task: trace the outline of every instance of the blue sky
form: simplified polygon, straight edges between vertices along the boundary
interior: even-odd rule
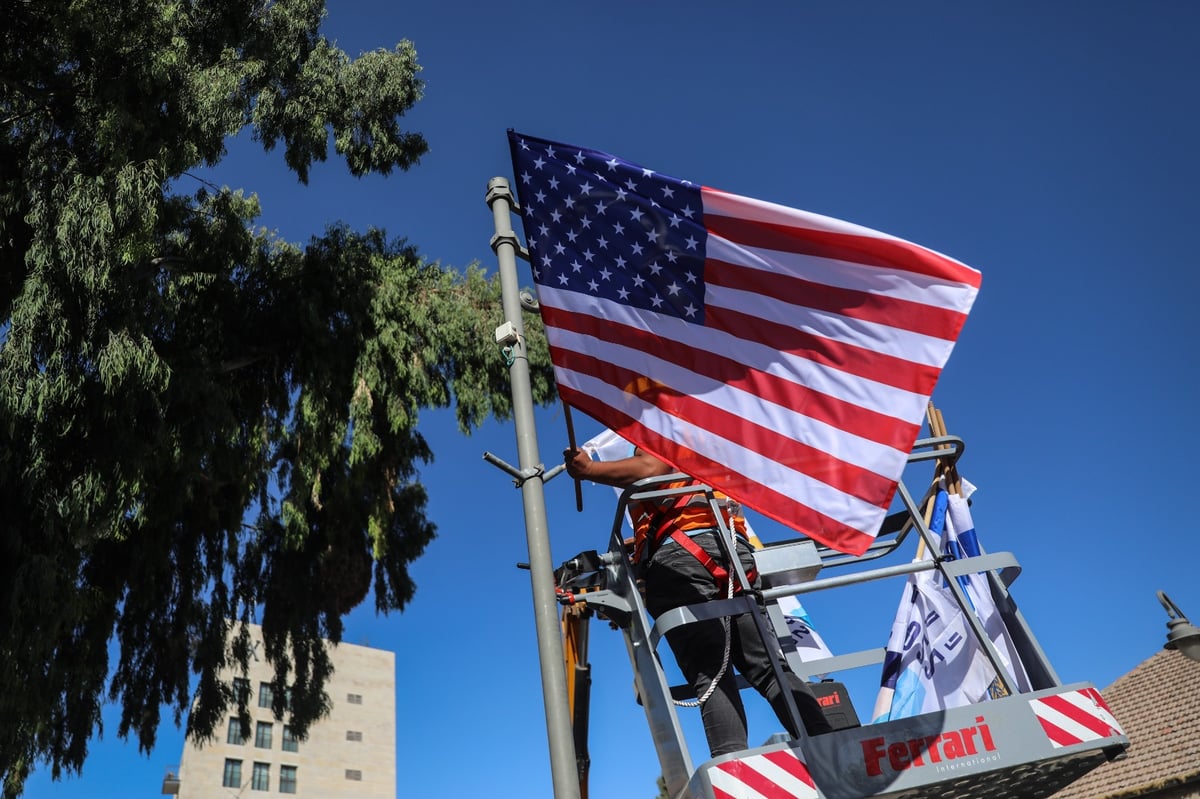
[[[274,154],[238,140],[213,180],[260,194],[264,224],[301,243],[336,219],[406,237],[428,258],[461,269],[474,260],[494,269],[485,186],[491,176],[510,176],[505,128],[603,150],[666,173],[726,190],[849,220],[924,244],[982,270],[982,292],[934,395],[951,431],[967,441],[961,472],[979,488],[972,511],[985,548],[1013,551],[1025,570],[1012,592],[1062,680],[1107,685],[1162,647],[1166,618],[1154,595],[1161,588],[1200,623],[1199,532],[1183,501],[1193,493],[1200,319],[1192,304],[1200,291],[1192,229],[1200,213],[1197,98],[1199,6],[1188,2],[827,3],[767,2],[741,7],[702,0],[647,3],[403,4],[346,0],[335,4],[323,31],[352,55],[411,38],[425,67],[426,97],[406,120],[430,140],[431,153],[411,173],[355,181],[334,158],[301,187]],[[460,437],[448,412],[421,420],[437,459],[422,471],[439,535],[414,569],[419,592],[407,612],[380,619],[366,606],[349,617],[345,639],[397,652],[398,796],[550,796],[551,789],[528,573],[513,566],[527,558],[521,500],[508,478],[480,458],[486,449],[516,463],[514,427],[491,422],[471,438]],[[618,634],[597,623],[592,629],[591,797],[653,797],[659,771]],[[31,778],[26,796],[98,798],[157,795],[163,768],[179,761],[183,736],[167,721],[149,757],[111,733],[93,743],[83,776],[54,783],[42,772]],[[835,652],[884,645],[901,587],[888,582],[864,597],[814,596],[804,602]],[[613,513],[610,489],[585,485],[585,513],[576,513],[571,482],[560,478],[546,487],[554,562],[604,543]],[[541,458],[555,464],[566,440],[561,411],[538,412]],[[758,696],[748,695],[753,742],[777,729]],[[869,716],[875,674],[848,678],[860,716]],[[764,539],[789,537],[784,529],[755,518]],[[581,439],[600,429],[587,419],[575,420]],[[694,717],[687,728],[703,746]]]

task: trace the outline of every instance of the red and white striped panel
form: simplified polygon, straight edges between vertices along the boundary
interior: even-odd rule
[[[1123,734],[1121,727],[1096,689],[1088,688],[1030,700],[1030,705],[1055,749]]]
[[[797,752],[790,750],[780,750],[724,762],[708,769],[707,776],[717,799],[816,799],[818,791],[806,765]]]

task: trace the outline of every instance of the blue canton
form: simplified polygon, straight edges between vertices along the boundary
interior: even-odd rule
[[[526,239],[534,279],[540,285],[577,292],[696,323],[704,324],[704,271],[706,232],[702,224],[702,202],[699,186],[651,171],[601,152],[510,134]]]

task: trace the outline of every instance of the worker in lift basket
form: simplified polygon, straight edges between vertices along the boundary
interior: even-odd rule
[[[718,542],[716,526],[706,496],[698,494],[632,503],[629,510],[635,528],[633,561],[641,565],[647,609],[654,618],[676,607],[727,597],[728,586],[724,558]],[[666,635],[679,667],[699,698],[703,723],[712,757],[748,749],[746,716],[734,675],[725,660],[726,626],[720,618],[677,626]],[[756,623],[748,613],[730,618],[729,660],[767,701],[793,737],[798,736]],[[566,471],[574,477],[622,488],[642,479],[674,473],[676,469],[637,447],[632,456],[618,460],[593,461],[586,452],[571,448],[564,452]],[[785,669],[789,689],[809,735],[827,733],[831,728],[807,683]],[[742,568],[758,588],[751,548],[746,537],[745,520],[737,503],[717,492],[728,526],[735,532],[736,548]]]

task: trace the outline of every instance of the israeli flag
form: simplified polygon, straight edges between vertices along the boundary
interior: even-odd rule
[[[909,575],[888,641],[880,689],[873,714],[873,722],[896,719],[974,703],[986,699],[995,675],[965,616],[937,571],[932,570]],[[949,519],[950,497],[943,488],[936,496],[929,529],[947,545],[947,531],[956,530],[954,521]],[[971,598],[978,608],[983,601],[983,594]]]

